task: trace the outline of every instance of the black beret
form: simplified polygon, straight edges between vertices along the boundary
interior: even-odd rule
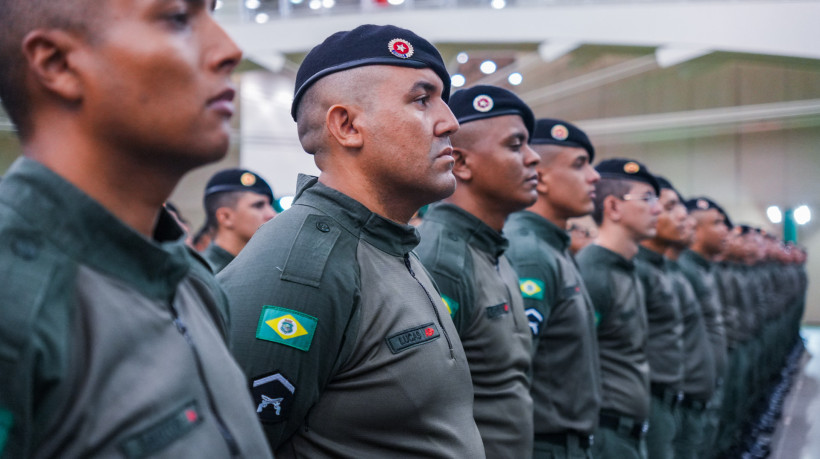
[[[294,97],[291,112],[295,121],[299,103],[306,90],[314,83],[327,75],[352,68],[370,65],[387,65],[416,68],[430,68],[442,79],[443,87],[442,98],[447,102],[450,91],[450,76],[439,52],[431,43],[409,30],[390,25],[378,25],[366,24],[349,31],[337,32],[327,38],[308,53],[297,72]]]
[[[687,200],[685,204],[689,211],[716,209],[720,214],[724,216],[727,228],[732,229],[734,225],[732,223],[728,215],[722,207],[710,199],[705,197],[698,197]]]
[[[635,160],[619,158],[602,160],[595,168],[602,178],[611,179],[630,180],[645,183],[651,185],[658,196],[660,193],[660,186],[654,175],[642,164]]]
[[[685,205],[685,200],[681,194],[664,176],[656,175],[655,177],[659,185],[660,189],[668,189],[674,192],[677,196],[681,204]]]
[[[534,132],[530,140],[530,144],[536,145],[545,144],[551,144],[576,148],[583,148],[589,153],[589,163],[593,161],[595,151],[586,133],[571,123],[561,120],[544,118],[536,121]]]
[[[264,179],[255,173],[251,171],[243,169],[227,169],[216,173],[207,183],[204,194],[205,197],[216,193],[232,191],[251,191],[269,197],[271,204],[274,200],[272,189]]]
[[[506,89],[489,85],[479,85],[470,88],[457,91],[451,96],[448,105],[460,124],[487,118],[509,115],[519,115],[523,120],[530,137],[533,135],[534,123],[534,114],[528,105],[512,92]]]

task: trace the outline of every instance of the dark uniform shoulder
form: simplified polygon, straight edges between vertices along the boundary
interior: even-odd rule
[[[466,239],[455,232],[447,229],[445,225],[439,222],[426,221],[418,228],[421,236],[421,242],[416,250],[420,259],[424,264],[427,270],[437,275],[445,276],[451,280],[457,280],[467,275],[464,270],[467,266],[468,246]]]

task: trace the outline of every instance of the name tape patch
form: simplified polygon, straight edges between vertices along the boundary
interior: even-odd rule
[[[510,309],[509,305],[506,303],[496,305],[492,306],[486,308],[486,314],[489,319],[494,319],[499,317],[505,314],[509,313]]]
[[[150,456],[160,451],[192,430],[202,422],[202,417],[195,401],[191,401],[176,410],[171,414],[140,432],[124,440],[120,446],[123,453],[129,458],[140,458]]]
[[[439,330],[433,322],[425,325],[420,326],[403,331],[391,336],[385,339],[393,355],[406,350],[429,342],[438,339],[440,336]]]

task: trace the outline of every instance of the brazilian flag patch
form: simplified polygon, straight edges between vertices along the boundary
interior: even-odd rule
[[[304,351],[309,351],[318,321],[315,317],[292,310],[276,306],[264,305],[262,310],[257,328],[256,338],[286,345]]]
[[[541,300],[543,300],[544,296],[544,288],[545,284],[540,280],[532,278],[521,278],[519,281],[520,290],[523,298],[531,298]]]
[[[4,409],[0,408],[0,456],[2,456],[4,449],[8,439],[9,433],[12,427],[13,423],[13,417],[12,413]]]
[[[460,306],[458,303],[446,295],[442,294],[441,297],[444,303],[451,318],[454,317]]]

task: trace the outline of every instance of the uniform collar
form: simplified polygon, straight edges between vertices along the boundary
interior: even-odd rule
[[[688,259],[695,263],[702,268],[709,271],[712,267],[712,262],[706,259],[696,252],[690,249],[686,249],[681,255],[682,258]]]
[[[462,235],[466,235],[467,243],[476,248],[497,258],[502,255],[509,245],[507,239],[500,233],[492,228],[475,216],[460,207],[450,203],[435,204],[425,215],[423,219],[443,223],[449,230]]]
[[[293,205],[302,205],[315,208],[325,213],[335,220],[348,231],[383,251],[396,256],[403,256],[413,250],[418,244],[420,240],[418,232],[413,226],[399,224],[372,212],[359,202],[344,194],[319,182],[317,177],[299,174],[297,181],[297,190]]]
[[[630,271],[634,270],[635,266],[633,260],[628,260],[621,255],[611,250],[594,243],[591,243],[580,252],[589,251],[594,255],[596,259],[606,264],[617,266],[625,270]]]
[[[135,287],[149,297],[166,299],[173,296],[179,282],[189,270],[192,259],[184,244],[184,233],[170,214],[162,208],[152,239],[147,239],[117,218],[92,198],[40,163],[27,158],[19,158],[12,166],[1,184],[7,189],[0,195],[0,199],[17,210],[23,219],[31,223],[34,230],[30,237],[48,241],[78,262]]]
[[[661,254],[645,247],[639,244],[639,249],[636,258],[646,261],[659,268],[663,268],[665,261],[665,257]]]
[[[569,248],[571,241],[569,233],[544,217],[529,211],[521,211],[511,215],[508,221],[524,227],[528,230],[532,231],[539,237],[556,249],[562,252]]]

